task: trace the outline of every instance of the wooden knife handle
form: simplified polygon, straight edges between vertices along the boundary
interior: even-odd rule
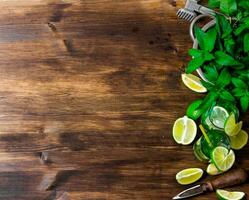
[[[234,169],[222,175],[221,175],[217,178],[208,182],[202,184],[203,191],[206,192],[210,192],[215,190],[233,186],[241,184],[247,181],[248,176],[247,172],[243,169]]]

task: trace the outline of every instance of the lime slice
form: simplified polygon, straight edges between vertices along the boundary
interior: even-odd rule
[[[207,168],[207,170],[206,170],[209,175],[217,175],[222,173],[223,172],[219,171],[213,163],[210,163]]]
[[[209,159],[203,152],[201,148],[201,138],[199,138],[196,143],[195,143],[193,147],[194,153],[197,159],[204,162],[208,162],[209,160]]]
[[[225,190],[221,190],[219,189],[215,191],[217,192],[216,193],[219,199],[222,200],[240,200],[244,198],[245,197],[245,193],[243,192],[230,192]]]
[[[183,170],[176,174],[176,179],[179,184],[184,185],[190,184],[195,182],[201,178],[203,174],[203,170],[199,168],[191,168]]]
[[[230,150],[230,152],[227,148],[220,146],[218,146],[213,150],[211,155],[212,161],[218,170],[224,172],[229,170],[233,165],[235,161],[235,155],[233,151],[234,150]]]
[[[230,139],[231,143],[231,147],[236,150],[242,149],[247,143],[248,141],[248,135],[246,131],[242,130],[235,136],[231,136]]]
[[[240,131],[242,127],[243,123],[241,120],[239,123],[236,123],[236,121],[234,113],[231,113],[227,119],[225,123],[225,127],[224,129],[226,134],[230,136],[234,136],[238,134]]]
[[[175,121],[173,128],[173,137],[175,141],[179,144],[187,145],[191,143],[192,143],[196,136],[197,132],[197,127],[195,122],[191,119],[186,116],[182,117],[184,118],[180,118]]]
[[[201,115],[203,111],[199,108],[203,101],[204,100],[199,99],[197,100],[196,100],[189,105],[186,112],[186,115],[190,118],[194,120],[197,120]]]
[[[185,85],[186,86],[190,89],[194,91],[199,93],[203,93],[207,92],[207,89],[202,85],[201,80],[200,78],[192,74],[182,74],[182,80]]]
[[[209,117],[214,126],[219,127],[217,128],[223,129],[224,127],[225,122],[226,120],[229,116],[229,114],[225,108],[218,106],[214,106],[213,109],[212,109]]]

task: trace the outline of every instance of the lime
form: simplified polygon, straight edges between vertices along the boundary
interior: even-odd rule
[[[231,143],[231,147],[236,150],[238,150],[242,148],[247,144],[248,140],[248,135],[246,131],[242,130],[235,136],[231,136],[230,139]]]
[[[229,115],[226,109],[222,107],[218,106],[214,106],[210,112],[210,113],[209,117],[211,122],[212,122],[212,124],[218,128],[223,129],[224,127],[225,122],[226,120],[229,116]]]
[[[203,152],[201,146],[201,139],[203,138],[199,138],[196,143],[195,143],[193,147],[194,153],[197,159],[204,162],[208,162],[209,160],[209,159]]]
[[[192,74],[182,74],[182,80],[185,85],[190,89],[194,91],[199,93],[203,93],[207,92],[207,89],[202,85],[201,80],[200,78]]]
[[[186,116],[182,117],[184,118],[180,118],[175,121],[173,128],[173,137],[175,141],[179,144],[187,145],[191,143],[192,143],[196,136],[197,132],[197,130],[196,123],[191,119]]]
[[[244,198],[245,197],[245,193],[243,192],[230,192],[225,190],[221,190],[219,189],[215,191],[217,192],[216,193],[219,199],[222,200],[240,200]]]
[[[234,113],[231,113],[227,119],[225,123],[225,127],[224,129],[226,134],[230,136],[234,136],[238,134],[240,131],[242,127],[243,123],[241,120],[239,123],[236,123],[236,121]]]
[[[184,185],[190,184],[195,182],[201,178],[203,174],[203,170],[199,168],[188,168],[190,169],[185,169],[181,171],[176,174],[176,179],[179,184]]]
[[[224,172],[229,170],[233,165],[235,161],[235,155],[233,151],[234,150],[230,150],[230,152],[227,148],[220,146],[218,146],[213,150],[211,155],[212,161],[219,171],[220,171]]]
[[[217,175],[222,173],[223,172],[219,171],[213,163],[210,163],[207,168],[207,170],[206,170],[209,175]]]
[[[186,112],[186,115],[190,118],[194,120],[196,120],[201,116],[202,112],[202,110],[200,109],[198,109],[201,104],[202,104],[203,100],[199,99],[197,100],[196,100],[189,105]]]

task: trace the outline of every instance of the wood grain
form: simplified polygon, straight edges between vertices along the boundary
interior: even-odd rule
[[[194,158],[191,146],[184,147],[174,144],[171,135],[172,125],[175,119],[184,115],[187,105],[193,100],[202,96],[189,92],[180,81],[181,72],[188,59],[187,51],[192,45],[188,33],[189,24],[178,19],[175,14],[177,9],[183,4],[179,1],[167,0],[35,0],[24,1],[9,0],[0,2],[0,155],[0,199],[9,200],[97,200],[109,199],[113,200],[134,199],[143,200],[169,199],[185,188],[177,184],[174,177],[179,170],[190,167],[207,167]],[[249,166],[248,147],[238,153],[238,163],[244,167]],[[192,199],[206,200],[215,199],[214,193]],[[245,185],[239,188],[248,192],[249,186]]]

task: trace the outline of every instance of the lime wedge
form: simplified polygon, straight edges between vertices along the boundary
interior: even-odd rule
[[[239,123],[236,123],[236,121],[234,113],[231,113],[227,119],[225,123],[225,127],[224,128],[226,134],[230,136],[234,136],[238,134],[240,131],[242,127],[243,123],[241,120]]]
[[[191,143],[192,143],[196,136],[197,132],[197,127],[195,122],[191,119],[186,116],[182,117],[184,118],[180,118],[175,121],[173,128],[173,137],[175,141],[179,144],[187,145]]]
[[[193,147],[194,153],[197,159],[203,162],[208,162],[209,160],[209,159],[203,152],[201,148],[201,138],[199,138],[196,143],[195,143]]]
[[[213,125],[221,129],[225,128],[224,127],[225,122],[226,120],[229,116],[229,114],[225,108],[218,106],[214,106],[213,109],[212,109],[209,117],[211,122],[213,123]]]
[[[224,172],[229,170],[233,165],[235,161],[235,155],[233,151],[234,150],[230,150],[230,151],[226,148],[221,146],[217,146],[212,152],[211,156],[213,164],[215,165],[218,170]]]
[[[243,192],[230,192],[225,190],[221,190],[220,189],[216,190],[217,197],[221,200],[240,200],[244,198],[245,197],[245,193]]]
[[[196,100],[189,105],[186,112],[186,115],[190,118],[194,120],[197,120],[201,115],[203,111],[198,107],[202,104],[203,100],[199,99],[197,100]]]
[[[213,163],[210,163],[207,168],[207,170],[206,170],[209,175],[217,175],[222,173],[223,172],[219,171]]]
[[[179,184],[184,185],[190,184],[195,182],[201,178],[203,174],[203,170],[199,168],[191,168],[183,170],[176,174],[176,179]]]
[[[242,149],[247,143],[248,141],[248,135],[246,131],[242,130],[235,136],[231,136],[230,139],[231,143],[231,147],[236,150]]]
[[[192,74],[182,74],[182,80],[185,85],[186,86],[190,89],[194,91],[199,93],[203,93],[207,92],[207,89],[202,85],[201,80],[200,78]]]

